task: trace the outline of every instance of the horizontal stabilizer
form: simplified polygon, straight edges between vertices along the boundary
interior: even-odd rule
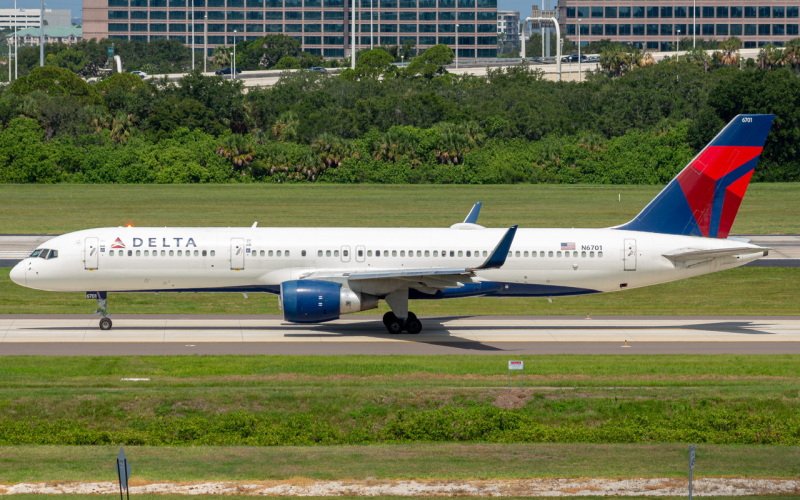
[[[757,247],[741,247],[737,248],[718,249],[704,250],[698,250],[690,249],[662,255],[673,262],[685,262],[697,260],[704,260],[742,255],[751,255],[756,253],[763,252],[763,256],[767,256],[769,252],[769,248]]]

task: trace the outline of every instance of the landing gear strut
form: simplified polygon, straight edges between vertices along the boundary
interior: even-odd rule
[[[95,314],[102,316],[99,322],[100,329],[106,331],[112,329],[112,322],[110,318],[108,318],[107,299],[106,292],[87,292],[86,297],[96,299],[99,308],[95,312]]]

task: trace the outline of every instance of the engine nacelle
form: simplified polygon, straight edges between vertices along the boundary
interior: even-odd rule
[[[341,314],[357,312],[377,307],[378,297],[355,292],[335,282],[308,280],[295,280],[282,283],[280,297],[284,317],[287,321],[297,323],[318,323],[338,319]]]

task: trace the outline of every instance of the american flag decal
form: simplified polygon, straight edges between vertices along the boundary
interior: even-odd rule
[[[561,250],[575,250],[575,242],[562,242],[561,245]]]
[[[126,248],[124,243],[122,242],[120,238],[116,238],[116,239],[110,248],[115,249],[122,249]]]

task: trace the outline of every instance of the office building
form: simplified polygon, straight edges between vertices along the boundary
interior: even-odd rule
[[[208,55],[217,46],[229,46],[244,40],[254,40],[270,34],[284,34],[299,39],[302,50],[329,58],[342,58],[350,55],[351,1],[356,2],[356,50],[380,46],[402,45],[411,40],[419,51],[441,43],[458,49],[458,56],[463,59],[495,57],[497,52],[497,0],[170,0],[83,0],[84,37],[140,40],[147,41],[162,38],[176,39],[190,45],[193,30],[196,49],[201,51],[207,32]]]
[[[40,26],[41,13],[41,9],[21,9],[5,8],[0,10],[0,30],[13,30],[15,26],[19,29],[31,28]],[[67,9],[63,10],[45,9],[45,16],[46,26],[62,26],[67,27],[71,26],[71,11]]]
[[[559,0],[559,21],[563,33],[573,41],[577,41],[577,32],[579,24],[582,45],[604,39],[631,44],[643,49],[667,51],[674,50],[676,39],[693,38],[711,40],[724,40],[734,36],[742,40],[744,48],[761,47],[769,43],[780,46],[791,39],[800,37],[800,6],[797,1],[779,0],[729,0],[725,1],[693,0],[663,0],[651,1],[613,0]],[[679,48],[688,50],[691,46]]]

